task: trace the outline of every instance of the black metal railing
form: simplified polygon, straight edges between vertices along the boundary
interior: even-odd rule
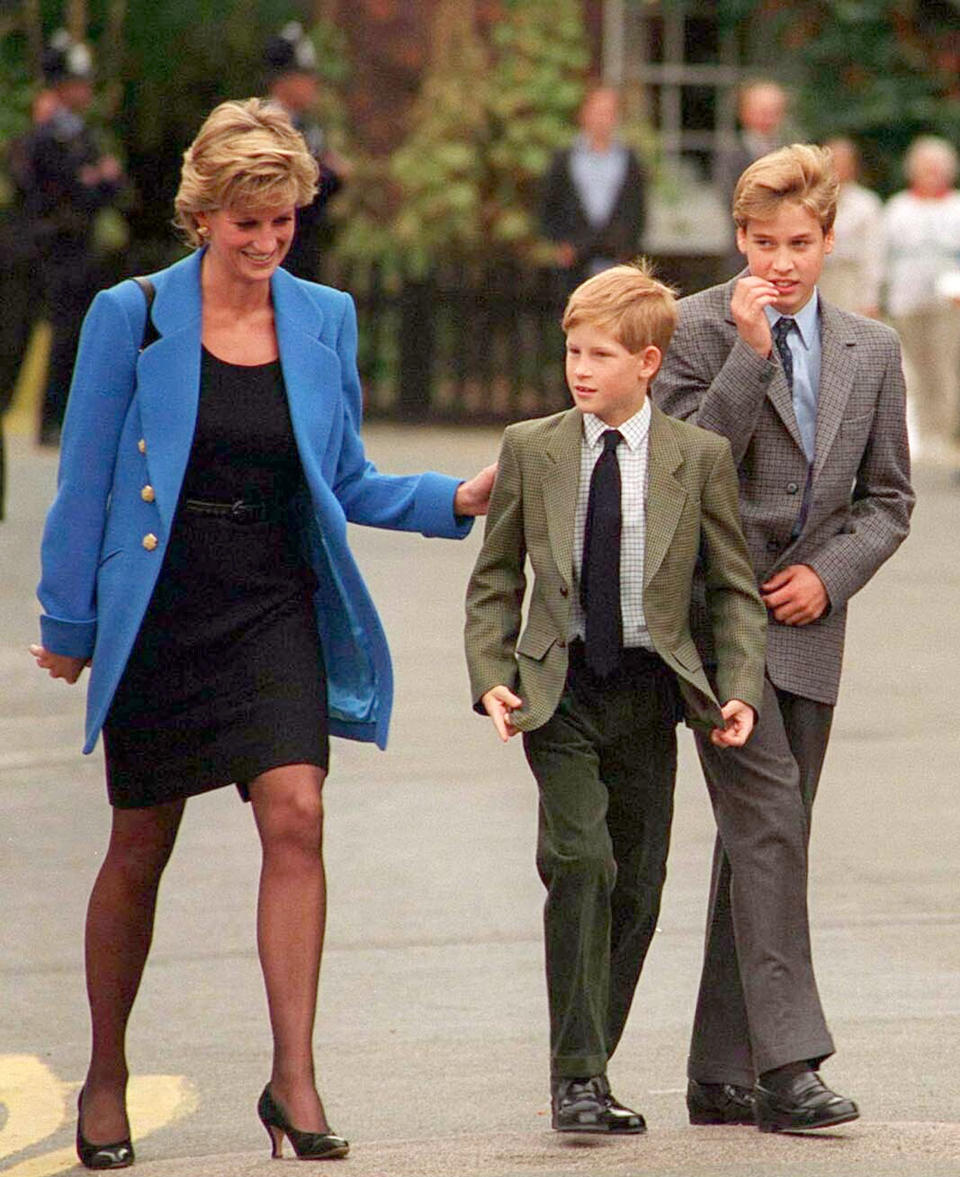
[[[509,262],[480,267],[446,266],[422,277],[403,276],[374,265],[361,271],[327,264],[323,280],[351,293],[356,301],[359,324],[358,358],[367,416],[412,421],[498,423],[542,415],[567,407],[570,403],[564,380],[564,341],[560,323],[570,282],[555,270],[528,268]],[[663,258],[657,272],[687,294],[716,280],[717,258]]]
[[[418,278],[389,275],[375,266],[362,273],[341,270],[325,273],[325,280],[351,293],[356,301],[359,323],[358,361],[364,390],[366,415],[413,421],[497,422],[551,412],[568,404],[563,379],[563,336],[559,326],[565,294],[551,272],[498,264],[482,270],[452,266]]]

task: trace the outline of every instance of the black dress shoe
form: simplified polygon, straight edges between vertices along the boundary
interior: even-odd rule
[[[290,1124],[285,1111],[274,1099],[269,1082],[258,1100],[258,1115],[272,1141],[272,1159],[283,1159],[283,1137],[289,1140],[298,1159],[307,1160],[337,1159],[347,1156],[350,1143],[330,1131],[324,1132],[299,1131]]]
[[[615,1134],[642,1134],[647,1130],[643,1115],[624,1106],[613,1096],[606,1075],[582,1079],[563,1079],[558,1081],[552,1100],[554,1130],[565,1132],[581,1132]]]
[[[825,1086],[815,1071],[805,1071],[780,1086],[773,1088],[758,1082],[755,1088],[755,1110],[757,1126],[761,1132],[789,1132],[830,1127],[857,1119],[859,1115],[857,1105],[851,1100],[835,1093]]]
[[[754,1111],[755,1099],[752,1089],[726,1083],[702,1083],[689,1079],[686,1099],[690,1123],[697,1125],[755,1125]]]
[[[96,1170],[115,1169],[128,1167],[134,1163],[135,1157],[130,1137],[112,1143],[99,1145],[89,1142],[84,1136],[82,1130],[82,1115],[83,1093],[82,1088],[78,1097],[78,1112],[76,1134],[76,1149],[78,1157],[84,1167]]]

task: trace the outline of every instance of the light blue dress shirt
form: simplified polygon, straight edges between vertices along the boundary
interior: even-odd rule
[[[585,136],[580,135],[574,142],[570,152],[569,165],[570,174],[584,209],[588,222],[593,226],[604,225],[610,218],[627,173],[628,153],[624,145],[614,140],[606,151],[593,150]]]
[[[815,289],[812,297],[800,311],[788,317],[793,319],[796,325],[787,336],[787,343],[793,359],[793,405],[805,453],[809,462],[814,461],[818,397],[822,354],[819,317],[819,293]],[[783,316],[772,307],[767,306],[765,312],[771,327]]]

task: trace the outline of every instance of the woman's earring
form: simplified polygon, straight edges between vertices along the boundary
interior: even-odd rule
[[[202,237],[206,237],[209,232],[209,227],[205,225],[197,225],[197,233]]]

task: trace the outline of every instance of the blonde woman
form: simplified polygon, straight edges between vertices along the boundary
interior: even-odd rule
[[[383,476],[366,460],[359,432],[361,410],[354,306],[347,294],[296,279],[280,267],[294,237],[295,210],[313,199],[318,167],[281,108],[255,99],[216,107],[185,154],[175,218],[196,252],[140,285],[129,280],[96,296],[84,325],[65,422],[59,484],[42,543],[42,645],[31,648],[40,667],[72,684],[90,664],[85,753],[103,730],[113,823],[109,846],[91,897],[85,937],[93,1053],[79,1103],[77,1154],[88,1168],[122,1168],[134,1160],[125,1106],[125,1031],[150,944],[158,883],[172,849],[187,797],[233,782],[250,803],[263,848],[257,934],[274,1042],[273,1069],[257,1109],[279,1156],[285,1135],[303,1160],[342,1157],[349,1144],[331,1131],[315,1086],[312,1041],[325,912],[322,824],[329,733],[385,744],[392,697],[391,664],[381,624],[347,545],[347,521],[455,538],[468,533],[471,516],[485,511],[494,468],[465,483],[436,474]]]

